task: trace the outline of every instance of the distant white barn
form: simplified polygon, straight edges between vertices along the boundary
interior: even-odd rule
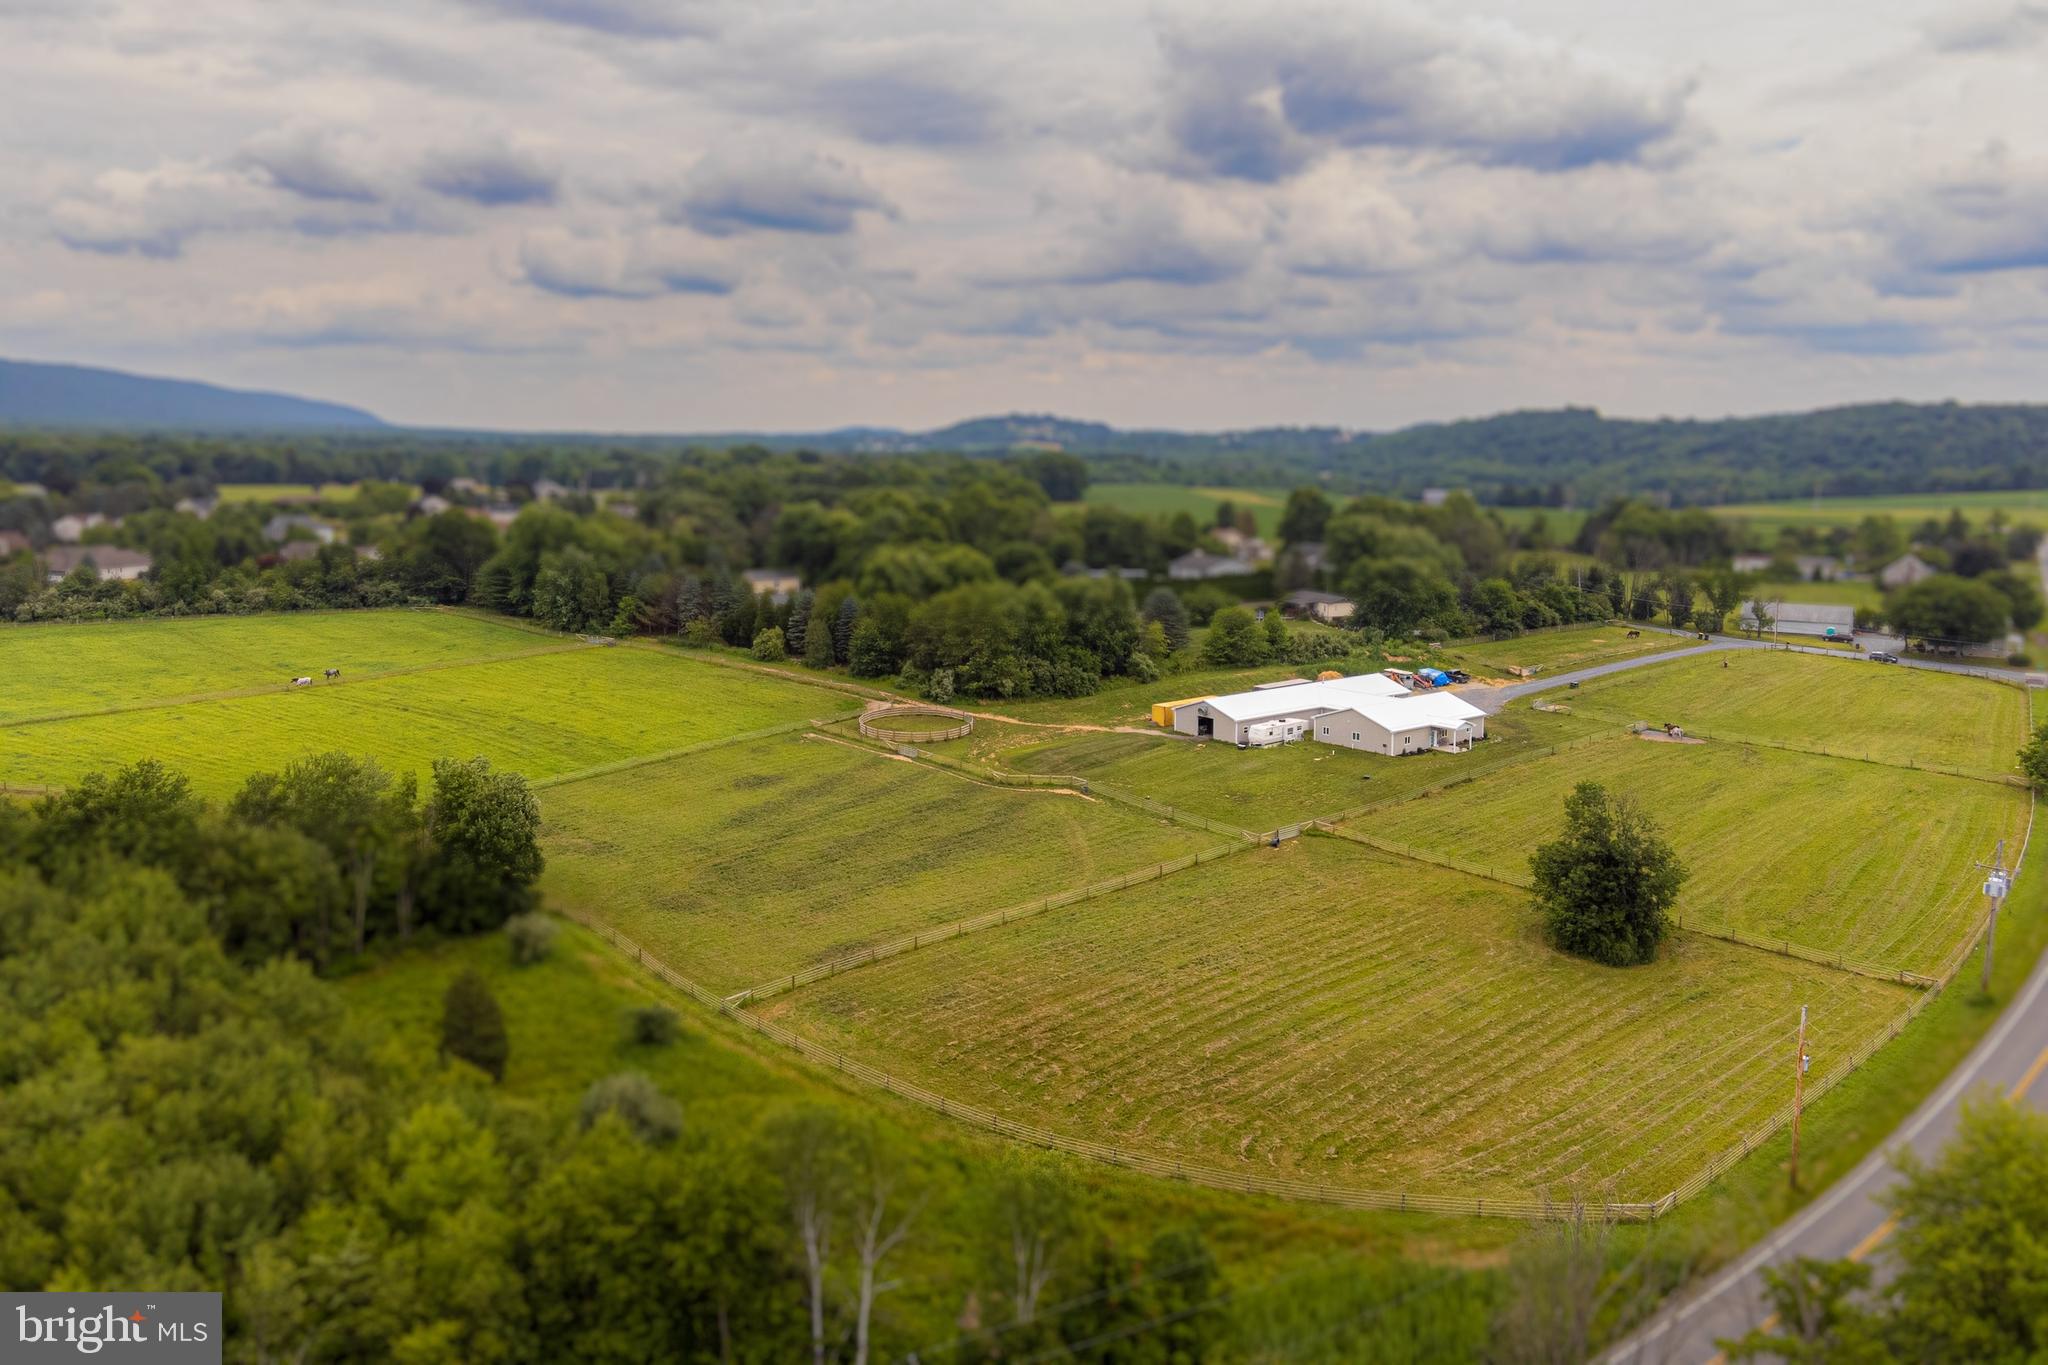
[[[1406,696],[1408,688],[1382,674],[1366,674],[1318,682],[1303,682],[1181,702],[1173,708],[1173,728],[1180,733],[1245,745],[1274,742],[1273,722],[1303,722],[1289,735],[1283,726],[1279,738],[1299,737],[1315,717],[1374,697]]]
[[[1369,698],[1316,718],[1315,740],[1337,746],[1394,755],[1440,750],[1462,751],[1485,736],[1486,712],[1459,697],[1441,691],[1394,697]]]

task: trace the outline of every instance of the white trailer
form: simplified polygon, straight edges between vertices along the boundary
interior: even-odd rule
[[[1303,737],[1308,723],[1304,718],[1287,717],[1248,724],[1243,729],[1244,739],[1240,747],[1257,748],[1298,741]]]

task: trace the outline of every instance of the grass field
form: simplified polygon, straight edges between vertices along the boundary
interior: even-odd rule
[[[224,484],[217,487],[217,495],[226,503],[254,502],[258,503],[274,501],[281,498],[305,499],[317,496],[325,500],[344,501],[353,499],[356,494],[356,485],[352,483],[327,483],[315,488],[312,484],[298,483],[279,484]]]
[[[2009,522],[2048,525],[2048,490],[2025,490],[1883,495],[1855,498],[1830,498],[1724,505],[1707,508],[1713,515],[1741,521],[1768,542],[1783,527],[1853,526],[1869,515],[1890,516],[1910,526],[1927,519],[1945,520],[1953,510],[1961,510],[1968,520],[1981,524],[1995,511],[2004,511]]]
[[[728,993],[882,940],[1136,870],[1218,844],[1217,837],[1140,815],[1127,807],[1051,792],[1001,789],[826,739],[787,737],[728,748],[557,787],[543,793],[549,897],[601,916],[701,983]]]
[[[1091,483],[1082,497],[1085,504],[1102,505],[1145,516],[1168,517],[1186,510],[1201,528],[1213,525],[1217,507],[1226,500],[1253,512],[1260,536],[1270,539],[1276,535],[1289,490],[1275,487],[1254,488],[1200,487],[1147,483]]]
[[[857,703],[841,694],[648,650],[589,648],[305,689],[14,726],[0,732],[0,781],[17,785],[64,785],[83,775],[151,756],[185,772],[203,794],[228,795],[249,772],[275,768],[305,753],[339,750],[372,756],[393,770],[423,772],[434,757],[482,755],[535,781],[639,755],[653,754],[811,717],[830,717],[857,709]]]
[[[485,660],[575,644],[482,618],[439,612],[395,611],[333,612],[0,627],[0,724],[27,718],[169,701],[214,692],[278,687],[297,675],[320,677],[325,667],[341,667],[345,682],[397,671]]]
[[[1762,582],[1754,585],[1748,595],[1780,600],[1791,603],[1877,608],[1883,604],[1883,592],[1874,581],[1822,581]]]
[[[1549,674],[1685,647],[1689,640],[1655,631],[1645,631],[1635,638],[1628,638],[1629,626],[1590,624],[1528,634],[1504,640],[1479,640],[1447,644],[1437,652],[1444,665],[1459,667],[1480,676],[1506,676],[1511,667],[1536,667]]]
[[[1625,738],[1529,762],[1477,782],[1370,813],[1353,822],[1363,834],[1469,861],[1485,850],[1503,878],[1527,881],[1527,851],[1560,832],[1564,799],[1578,781],[1591,780],[1638,801],[1677,847],[1691,874],[1676,909],[1685,922],[1801,945],[1888,967],[1932,975],[1985,913],[1972,862],[1989,856],[2001,836],[2015,852],[2027,822],[2028,801],[2023,791],[1966,779],[1734,744],[1679,745]]]
[[[1115,733],[1085,733],[1002,751],[992,761],[1016,771],[1078,776],[1119,785],[1173,806],[1259,831],[1396,797],[1445,781],[1469,777],[1527,758],[1540,750],[1615,726],[1608,722],[1518,709],[1488,720],[1488,738],[1466,754],[1431,753],[1392,757],[1310,742],[1243,751],[1230,744]]]
[[[1150,1152],[1253,1170],[1382,1187],[1512,1192],[1581,1190],[1655,1199],[1783,1102],[1782,1074],[1802,1002],[1813,1008],[1810,1042],[1816,1063],[1869,1037],[1909,1000],[1907,989],[1693,936],[1680,937],[1652,968],[1604,969],[1548,951],[1519,892],[1322,838],[1239,856],[1109,898],[850,973],[774,1002],[764,1011],[825,1043],[1014,1118]]]
[[[1567,546],[1576,538],[1589,514],[1585,509],[1570,508],[1497,506],[1486,509],[1498,514],[1505,525],[1514,530],[1525,529],[1540,515],[1552,543]]]
[[[1570,705],[1580,714],[1653,724],[1676,723],[1722,739],[1747,739],[1906,765],[1937,766],[1996,776],[2011,775],[2027,721],[2027,696],[2020,688],[1992,681],[1784,652],[1726,652],[1685,658],[1588,682],[1571,696]]]

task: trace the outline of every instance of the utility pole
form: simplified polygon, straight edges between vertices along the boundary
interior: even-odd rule
[[[1806,1047],[1808,1007],[1802,1004],[1795,1061],[1795,1082],[1791,1133],[1790,1188],[1796,1192],[1798,1188],[1798,1168],[1801,1120],[1803,1108],[1803,1080],[1810,1063]]]
[[[2011,874],[2002,862],[2005,839],[1998,841],[1991,864],[1980,862],[1975,865],[1987,873],[1982,892],[1990,899],[1991,905],[1985,943],[1981,982],[1981,991],[1988,996],[1990,990],[1998,915],[2003,900],[2009,889]]]

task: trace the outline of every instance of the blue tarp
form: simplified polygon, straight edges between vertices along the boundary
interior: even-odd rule
[[[1441,670],[1430,668],[1423,668],[1416,670],[1417,675],[1435,686],[1444,686],[1449,684],[1451,680],[1448,674]]]

